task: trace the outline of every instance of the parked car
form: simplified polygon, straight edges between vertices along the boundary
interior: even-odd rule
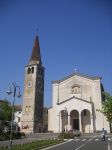
[[[75,129],[71,130],[70,130],[66,133],[73,133],[75,137],[76,136],[81,136],[81,132],[79,130]]]
[[[73,132],[74,135],[77,136],[81,136],[81,132],[78,130],[74,129]]]

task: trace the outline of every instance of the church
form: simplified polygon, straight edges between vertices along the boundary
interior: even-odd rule
[[[36,36],[31,56],[28,63],[25,67],[25,71],[24,90],[22,110],[21,119],[21,131],[27,133],[31,133],[47,131],[47,130],[51,132],[57,133],[61,133],[63,131],[78,130],[82,133],[89,133],[98,132],[103,128],[105,128],[108,132],[109,130],[109,124],[106,120],[105,116],[98,110],[102,110],[102,104],[104,100],[102,94],[103,90],[103,86],[101,82],[101,77],[93,77],[81,74],[77,72],[75,72],[59,80],[53,81],[52,82],[52,107],[48,109],[44,107],[44,73],[45,69],[42,64],[41,55],[38,36]]]
[[[106,120],[106,118],[99,110],[103,109],[102,108],[102,103],[104,100],[102,94],[103,90],[103,86],[101,83],[101,77],[92,77],[88,76],[75,72],[65,77],[60,80],[52,81],[52,106],[48,111],[48,130],[55,133],[60,133],[63,131],[67,132],[68,131],[73,131],[78,130],[82,133],[92,133],[101,131],[103,127],[104,128],[109,132],[109,124]]]

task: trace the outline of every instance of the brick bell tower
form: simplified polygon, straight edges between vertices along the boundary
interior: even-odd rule
[[[38,132],[42,132],[43,130],[43,117],[44,93],[44,68],[42,65],[40,49],[38,36],[36,36],[34,44],[32,51],[31,57],[29,61],[28,65],[25,66],[25,73],[24,90],[23,102],[22,111],[21,126],[21,130],[26,133],[33,132],[31,133]]]

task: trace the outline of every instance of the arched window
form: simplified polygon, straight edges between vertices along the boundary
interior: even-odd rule
[[[41,68],[41,76],[43,74],[43,70]]]
[[[27,73],[30,74],[31,69],[29,68],[28,67]]]
[[[26,112],[28,112],[28,106],[26,106],[25,109]]]
[[[85,108],[84,110],[84,116],[88,115],[87,114],[87,112]]]
[[[31,106],[29,106],[29,112],[31,112]]]
[[[18,122],[20,122],[21,118],[19,116],[18,118]]]
[[[81,91],[81,87],[77,85],[75,85],[71,88],[71,92],[74,94],[80,93]]]
[[[34,73],[34,67],[32,67],[32,73]]]

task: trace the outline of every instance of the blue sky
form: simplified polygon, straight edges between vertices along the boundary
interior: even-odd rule
[[[51,81],[60,79],[74,72],[74,69],[77,68],[77,72],[87,75],[92,76],[102,76],[102,82],[106,91],[112,94],[112,63],[111,59],[112,55],[112,1],[110,0],[23,0],[0,0],[0,63],[0,99],[6,98],[12,100],[11,96],[7,96],[6,92],[9,86],[14,82],[20,85],[22,94],[23,94],[24,82],[24,66],[28,64],[34,42],[35,37],[37,28],[39,29],[38,33],[39,37],[43,65],[46,69],[45,74],[45,106],[51,106],[52,98],[52,94]],[[16,99],[16,103],[22,103],[22,100]]]

